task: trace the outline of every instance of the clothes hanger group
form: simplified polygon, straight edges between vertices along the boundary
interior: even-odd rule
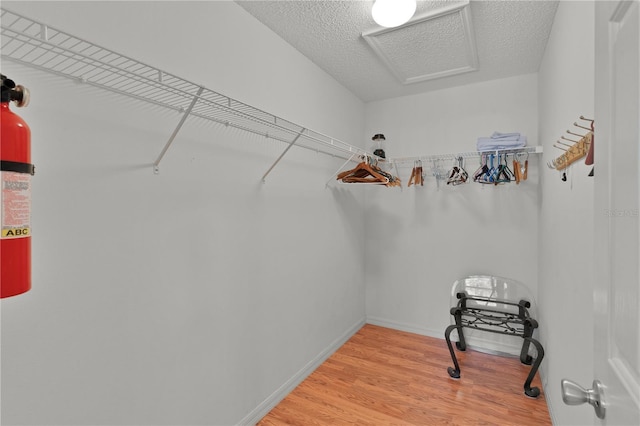
[[[336,179],[346,183],[375,184],[389,186],[389,187],[401,185],[400,179],[384,171],[377,165],[377,161],[367,156],[365,156],[359,164],[352,169],[342,172],[337,175]]]
[[[464,159],[461,155],[456,157],[452,166],[447,173],[440,163],[440,159],[433,160],[432,169],[432,173],[439,187],[440,181],[446,181],[447,185],[455,186],[470,182],[472,180],[479,183],[496,185],[513,182],[518,184],[522,181],[526,180],[528,176],[528,152],[517,152],[513,153],[482,153],[480,157],[480,166],[471,177],[464,167]],[[416,160],[414,164],[409,181],[408,186],[421,184],[419,185],[424,185],[424,173],[421,160]],[[509,166],[509,155],[512,159],[513,171]]]
[[[473,180],[478,183],[485,184],[492,184],[496,185],[514,182],[519,183],[527,178],[528,170],[528,158],[525,158],[524,163],[520,159],[522,155],[529,153],[521,153],[513,154],[513,165],[516,172],[512,171],[509,167],[508,158],[508,153],[482,153],[479,168],[473,173]]]
[[[431,172],[440,188],[440,181],[446,181],[447,185],[456,186],[472,181],[484,184],[492,184],[496,185],[514,182],[518,184],[528,178],[528,164],[529,152],[517,151],[508,153],[496,152],[485,152],[480,154],[480,166],[471,176],[465,169],[463,156],[459,155],[454,158],[454,163],[448,171],[442,164],[442,158],[432,159]],[[397,177],[384,170],[378,165],[380,160],[364,154],[360,161],[354,168],[338,173],[336,179],[346,183],[350,183],[384,185],[390,187],[401,186],[401,180]],[[424,186],[425,176],[425,170],[421,159],[414,160],[414,162],[407,186]],[[346,162],[353,161],[354,156]]]

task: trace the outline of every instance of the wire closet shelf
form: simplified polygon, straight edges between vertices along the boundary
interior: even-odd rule
[[[2,39],[1,58],[23,65],[176,111],[184,115],[153,165],[156,173],[159,169],[159,164],[187,117],[192,116],[240,129],[289,144],[284,151],[263,177],[263,181],[269,173],[293,145],[340,158],[347,159],[362,155],[374,156],[367,151],[318,132],[309,129],[164,71],[72,35],[0,7],[1,17],[0,23]]]

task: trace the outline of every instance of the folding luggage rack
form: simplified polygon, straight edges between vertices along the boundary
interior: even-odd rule
[[[467,346],[462,328],[467,328],[495,333],[522,337],[524,340],[520,354],[520,360],[523,364],[532,365],[531,370],[524,384],[524,392],[527,396],[535,398],[539,396],[540,390],[536,387],[531,387],[531,383],[544,357],[544,351],[542,345],[532,337],[534,331],[538,326],[537,321],[529,316],[530,301],[522,300],[516,303],[511,301],[479,296],[471,296],[466,291],[455,293],[458,300],[457,306],[451,308],[450,312],[456,322],[445,329],[445,337],[455,368],[448,367],[448,373],[453,378],[460,379],[460,368],[450,337],[451,332],[456,329],[460,340],[455,343],[458,350],[465,351]],[[533,344],[537,352],[535,361],[529,353],[530,344]]]

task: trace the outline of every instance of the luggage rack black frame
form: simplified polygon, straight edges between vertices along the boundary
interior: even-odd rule
[[[520,360],[523,364],[532,365],[531,370],[524,384],[524,394],[533,398],[539,397],[540,391],[538,387],[531,387],[531,383],[544,357],[544,351],[542,345],[532,337],[534,331],[538,326],[537,321],[529,316],[530,301],[522,300],[516,302],[469,295],[465,292],[460,292],[455,295],[459,300],[456,306],[451,308],[450,313],[455,317],[455,323],[447,327],[445,331],[445,337],[455,368],[448,367],[448,372],[451,378],[460,379],[460,368],[450,337],[452,331],[457,328],[459,339],[456,343],[457,350],[465,351],[467,347],[462,328],[468,328],[502,334],[517,336],[524,339],[520,355]],[[517,313],[506,310],[494,309],[483,306],[468,306],[468,301],[479,302],[485,305],[503,305],[517,307]],[[534,360],[528,353],[531,343],[537,349],[537,356]]]

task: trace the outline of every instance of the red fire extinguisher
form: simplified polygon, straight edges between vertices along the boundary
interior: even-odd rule
[[[19,107],[27,106],[29,99],[29,92],[0,73],[1,82],[0,129],[0,194],[1,199],[0,224],[0,298],[17,295],[28,291],[31,287],[31,177],[34,173],[34,167],[31,163],[30,142],[30,129],[24,120],[10,110],[9,103],[13,101]]]

